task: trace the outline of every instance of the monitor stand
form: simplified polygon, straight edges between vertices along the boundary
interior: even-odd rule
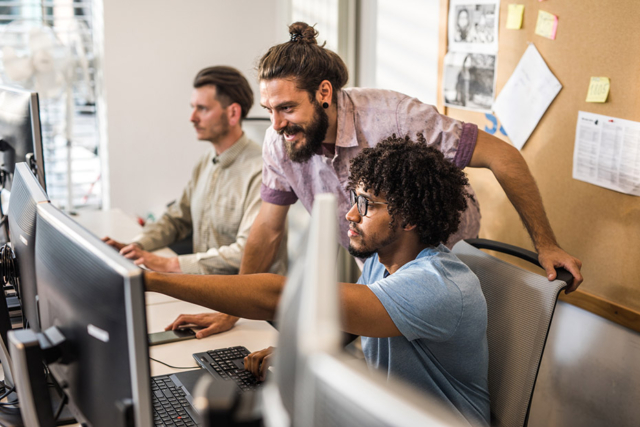
[[[18,427],[23,427],[24,425],[18,408],[0,406],[0,425]],[[57,426],[75,424],[77,423],[67,404],[62,409],[59,418],[55,421]],[[62,400],[56,388],[57,387],[49,387],[51,401],[52,403],[52,412],[55,414],[59,407]],[[16,391],[10,393],[5,400],[7,402],[15,401],[18,397]]]

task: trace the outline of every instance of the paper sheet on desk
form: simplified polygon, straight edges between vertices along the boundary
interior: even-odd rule
[[[573,165],[573,178],[616,191],[631,195],[640,196],[640,123],[586,112],[580,111],[577,122]]]
[[[519,149],[523,147],[547,109],[562,87],[560,83],[550,70],[534,45],[530,44],[521,59],[513,73],[498,96],[493,106],[493,110],[503,125],[512,143]]]

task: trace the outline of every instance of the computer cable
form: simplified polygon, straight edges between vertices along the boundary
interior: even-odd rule
[[[0,246],[0,275],[4,280],[5,285],[9,285],[13,287],[16,292],[18,297],[20,297],[19,268],[18,267],[13,250],[10,245],[7,244]]]
[[[15,386],[8,389],[1,395],[0,396],[0,400],[1,400],[5,398],[15,391]],[[8,402],[0,402],[0,406],[10,406],[15,407],[18,401],[16,398],[16,400]]]
[[[183,367],[179,367],[173,366],[161,361],[151,357],[149,357],[149,359],[156,362],[171,368],[174,369],[194,369],[198,368],[201,369],[201,367],[199,366]]]

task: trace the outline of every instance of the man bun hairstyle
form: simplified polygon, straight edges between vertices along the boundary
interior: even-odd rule
[[[241,108],[241,118],[245,119],[253,104],[253,93],[249,84],[245,77],[235,68],[228,66],[215,66],[206,68],[200,71],[195,78],[193,84],[194,88],[199,88],[208,85],[212,85],[216,87],[216,98],[222,105],[224,109],[233,103],[238,103]]]
[[[421,243],[433,247],[445,242],[458,230],[462,212],[467,208],[467,198],[471,197],[465,187],[469,184],[464,172],[446,159],[440,151],[426,145],[423,135],[418,135],[418,142],[412,142],[409,137],[398,138],[395,134],[371,148],[366,148],[351,161],[350,170],[349,187],[354,189],[360,185],[368,192],[372,192],[375,196],[384,195],[388,203],[387,208],[392,218],[391,228],[399,221],[401,226],[415,225]]]
[[[318,32],[315,28],[303,22],[295,22],[289,26],[290,41],[271,47],[260,60],[258,66],[258,76],[260,80],[285,79],[294,79],[298,89],[307,91],[312,99],[313,98],[321,82],[325,80],[329,81],[333,87],[333,102],[337,100],[337,92],[348,82],[348,71],[345,63],[336,53],[317,44]]]

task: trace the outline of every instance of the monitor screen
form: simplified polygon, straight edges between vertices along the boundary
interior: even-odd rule
[[[49,369],[69,398],[70,408],[77,420],[91,426],[125,426],[127,418],[133,418],[135,425],[151,425],[151,398],[143,276],[141,270],[51,204],[40,204],[37,208],[36,272],[40,302],[41,330],[56,326],[65,338],[60,361],[49,364]]]
[[[24,326],[38,332],[40,331],[37,304],[37,290],[35,272],[36,207],[39,203],[48,203],[48,197],[25,162],[16,164],[12,188],[12,191],[8,214],[9,233],[19,273],[19,288],[17,289],[23,311]]]
[[[45,174],[43,154],[38,94],[24,90],[0,85],[0,168],[6,172],[12,174],[16,163],[27,161],[27,154],[32,153],[34,157],[34,171],[42,187],[46,190]]]

